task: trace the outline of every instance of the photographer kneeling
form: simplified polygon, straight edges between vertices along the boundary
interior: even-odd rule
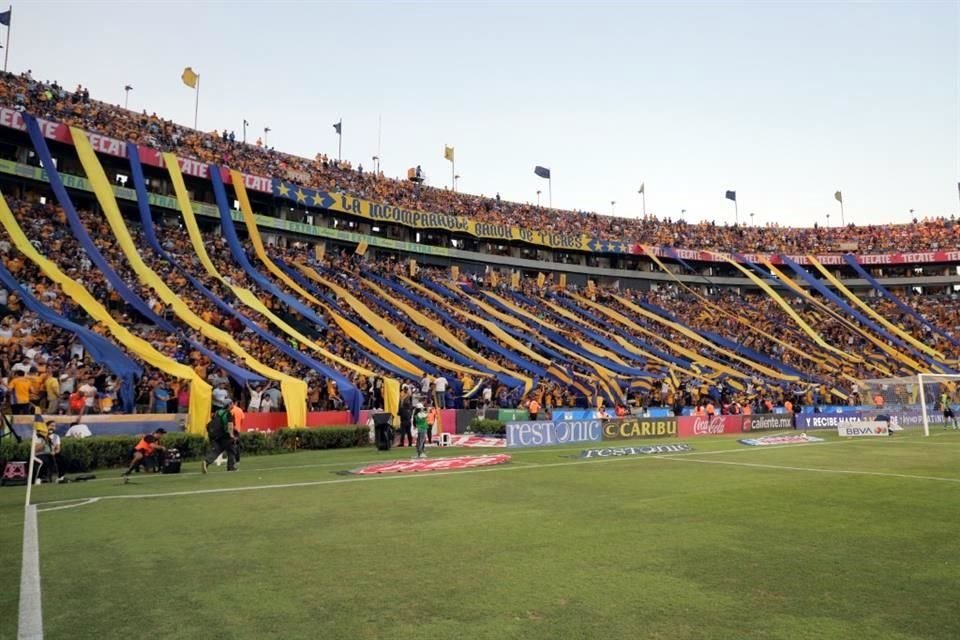
[[[166,430],[162,428],[158,428],[151,434],[144,435],[134,448],[133,458],[127,471],[122,474],[123,477],[129,477],[132,472],[142,466],[158,471],[162,466],[162,457],[166,451],[165,447],[158,444],[164,434],[166,434]]]

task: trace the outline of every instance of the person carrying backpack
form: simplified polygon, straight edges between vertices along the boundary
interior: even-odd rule
[[[201,464],[202,473],[207,474],[208,468],[221,453],[226,453],[227,459],[227,471],[236,471],[236,457],[235,446],[237,437],[234,427],[234,418],[231,410],[234,403],[228,398],[226,406],[216,408],[206,428],[210,443],[210,449]]]
[[[425,447],[427,439],[428,425],[428,417],[422,402],[417,402],[413,416],[413,422],[417,429],[416,452],[416,458],[426,458]]]

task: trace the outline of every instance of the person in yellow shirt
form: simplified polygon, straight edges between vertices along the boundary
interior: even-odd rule
[[[14,415],[27,415],[31,413],[30,396],[32,385],[31,381],[26,377],[20,368],[14,374],[13,378],[9,383],[9,387],[11,395],[11,410]]]
[[[30,403],[34,405],[39,406],[42,412],[44,408],[43,404],[45,400],[44,378],[40,375],[36,366],[31,366],[29,374],[27,378],[30,382]]]
[[[44,384],[46,394],[47,404],[46,411],[50,414],[57,414],[59,409],[60,384],[58,375],[58,371],[55,369],[51,371]]]

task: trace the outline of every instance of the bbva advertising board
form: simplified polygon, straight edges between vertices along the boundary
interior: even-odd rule
[[[838,425],[837,430],[839,436],[844,437],[877,437],[889,435],[889,426],[887,422],[873,421],[864,421],[858,423],[844,424]]]

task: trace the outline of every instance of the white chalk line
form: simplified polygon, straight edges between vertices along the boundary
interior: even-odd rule
[[[29,505],[25,507],[18,619],[18,640],[42,640],[43,636],[42,617],[42,604],[39,563],[39,543],[37,529],[37,510],[35,505]]]
[[[664,460],[671,459],[675,461],[684,462],[766,469],[835,474],[854,475],[937,481],[952,483],[960,483],[960,478],[955,478],[894,473],[857,470],[835,469],[766,464],[717,460],[701,460],[689,458],[677,460],[678,456],[660,456],[659,459]]]
[[[93,498],[78,499],[76,503],[50,507],[37,509],[38,513],[67,509],[84,506],[95,503],[101,499],[100,497],[91,497]],[[40,504],[46,504],[45,502]]]

